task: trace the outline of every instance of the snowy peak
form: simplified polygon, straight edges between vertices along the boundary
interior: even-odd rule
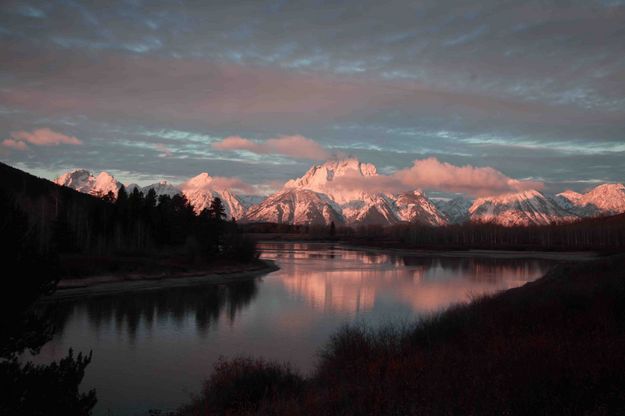
[[[163,180],[156,183],[140,188],[139,189],[145,196],[150,190],[154,190],[157,198],[161,196],[161,195],[165,195],[171,197],[181,193],[180,189],[167,181]],[[130,185],[128,188],[130,189]]]
[[[325,190],[325,187],[336,178],[343,177],[352,177],[373,176],[377,175],[377,169],[373,164],[360,162],[358,159],[350,158],[352,159],[331,160],[319,165],[315,165],[308,170],[302,177],[296,179],[290,180],[285,184],[284,188],[294,188],[307,189],[315,191]]]
[[[583,199],[583,194],[570,190],[566,190],[566,191],[560,193],[556,195],[556,197],[565,199],[566,200],[574,203],[578,202],[582,197]]]
[[[106,172],[101,172],[95,179],[93,190],[94,190],[95,194],[104,196],[110,192],[116,196],[122,184],[113,177],[113,176]]]
[[[511,193],[493,197],[480,198],[474,201],[468,211],[469,217],[472,222],[487,223],[492,223],[507,226],[516,226],[543,225],[573,221],[577,217],[564,209],[553,200],[535,189],[516,193]]]
[[[397,208],[397,212],[398,216],[401,221],[417,223],[428,225],[439,226],[444,225],[448,222],[445,217],[431,201],[420,191],[412,191],[414,192],[400,194],[395,197],[395,204]]]
[[[254,222],[270,222],[282,224],[329,224],[333,222],[338,225],[344,222],[341,215],[327,198],[320,194],[313,191],[302,189],[288,189],[272,195],[259,204],[249,208],[247,215],[247,220]]]
[[[217,197],[222,200],[225,210],[227,218],[233,217],[239,219],[244,217],[246,209],[237,196],[227,190],[215,187],[215,183],[214,178],[204,171],[180,185],[180,189],[193,207],[195,212],[199,213],[203,210],[209,208],[213,199]]]
[[[213,182],[213,178],[207,172],[203,172],[185,182],[181,186],[185,189],[191,189],[208,188],[212,186]]]
[[[96,179],[91,175],[89,171],[82,169],[77,169],[72,171],[65,173],[54,179],[54,183],[74,189],[80,192],[89,193],[93,186]]]
[[[269,197],[266,201],[249,209],[247,218],[252,221],[278,221],[286,222],[291,221],[308,223],[316,221],[327,224],[332,221],[354,225],[389,225],[404,222],[412,222],[433,225],[441,225],[445,223],[445,219],[431,202],[420,192],[416,191],[398,195],[366,191],[366,178],[377,176],[377,169],[373,164],[361,162],[353,157],[348,159],[332,160],[313,166],[301,177],[288,181],[281,191]],[[306,213],[298,216],[299,212]]]
[[[377,175],[377,169],[373,164],[360,162],[358,159],[352,158],[347,159],[329,160],[322,164],[312,166],[302,177],[288,181],[284,186],[283,190],[292,189],[306,189],[326,195],[334,202],[340,205],[352,204],[354,201],[359,202],[372,198],[372,195],[362,190],[362,186],[346,186],[344,180],[352,180],[357,182],[363,178]]]
[[[603,184],[596,187],[584,194],[580,194],[572,191],[566,191],[557,195],[557,200],[562,206],[571,210],[581,216],[588,216],[611,215],[625,212],[625,185],[618,183],[614,184]]]
[[[593,205],[599,209],[603,214],[616,214],[625,212],[625,185],[618,183],[616,184],[606,184],[600,185],[583,195],[579,202],[584,205]]]
[[[469,215],[468,211],[473,202],[470,200],[463,197],[458,197],[445,201],[443,200],[435,201],[435,205],[443,215],[449,224],[461,224],[467,222],[469,219]]]
[[[103,196],[111,192],[116,196],[122,184],[107,172],[101,172],[95,177],[88,171],[84,169],[78,169],[68,172],[56,178],[54,182],[59,185],[69,187],[78,191],[81,192],[97,196]]]

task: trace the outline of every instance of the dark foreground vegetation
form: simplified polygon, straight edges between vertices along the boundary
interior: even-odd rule
[[[165,273],[198,269],[205,270],[220,266],[232,269],[232,265],[258,261],[254,243],[243,236],[236,223],[225,221],[224,207],[218,197],[213,200],[210,208],[196,215],[184,197],[157,197],[152,191],[145,196],[136,190],[129,195],[122,188],[117,196],[93,197],[33,176],[0,163],[0,239],[3,269],[0,296],[0,415],[88,415],[96,402],[95,391],[79,392],[79,387],[92,355],[75,354],[70,350],[65,358],[47,365],[35,365],[25,359],[24,353],[36,354],[53,335],[55,306],[37,305],[41,298],[54,292],[60,279],[67,277],[81,277],[104,273]]]
[[[51,339],[54,332],[53,311],[51,307],[37,307],[36,303],[43,296],[53,292],[59,279],[59,265],[57,256],[53,252],[39,250],[39,235],[34,231],[27,215],[5,194],[0,199],[0,236],[3,274],[0,295],[0,415],[46,415],[50,414],[77,415],[88,415],[96,402],[95,391],[79,393],[79,386],[84,375],[84,370],[91,360],[91,355],[75,354],[70,350],[67,356],[58,362],[47,365],[36,365],[20,359],[20,355],[26,352],[37,354],[42,346]]]
[[[507,227],[495,224],[484,223],[480,224],[470,223],[435,227],[419,224],[399,224],[385,227],[377,225],[363,225],[351,227],[341,226],[270,224],[246,224],[242,227],[246,232],[254,235],[259,239],[290,240],[329,240],[346,242],[353,244],[383,247],[446,250],[485,249],[492,250],[554,250],[558,251],[581,250],[616,252],[625,250],[625,214],[606,217],[582,219],[574,223],[537,226],[525,226]]]
[[[360,327],[348,327],[336,334],[323,351],[316,371],[308,378],[302,377],[286,365],[250,359],[240,359],[220,362],[199,396],[189,405],[179,411],[179,415],[268,415],[602,415],[625,414],[625,254],[580,264],[559,266],[542,278],[519,288],[452,308],[408,327],[373,330]]]

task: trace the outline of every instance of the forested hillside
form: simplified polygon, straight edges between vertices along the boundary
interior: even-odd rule
[[[156,197],[153,191],[144,196],[137,188],[129,195],[122,187],[116,198],[109,194],[103,198],[90,196],[37,177],[0,163],[0,192],[5,203],[2,209],[15,208],[25,216],[27,225],[25,230],[38,253],[53,256],[60,255],[62,271],[79,274],[128,268],[135,269],[155,264],[161,266],[164,259],[177,264],[200,264],[227,258],[242,261],[252,260],[255,255],[254,246],[241,237],[236,223],[225,221],[223,203],[216,197],[208,208],[196,215],[184,196],[180,195]],[[8,214],[3,212],[2,230],[12,226]],[[98,265],[102,267],[109,270],[98,270]]]

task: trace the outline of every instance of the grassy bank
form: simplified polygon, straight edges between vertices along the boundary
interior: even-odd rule
[[[407,327],[375,331],[359,327],[346,327],[333,337],[322,352],[316,371],[305,379],[286,365],[250,359],[219,362],[198,398],[179,411],[180,415],[228,414],[321,415],[412,415],[492,415],[583,414],[592,415],[625,414],[625,254],[572,265],[559,266],[542,278],[525,286],[458,306]]]

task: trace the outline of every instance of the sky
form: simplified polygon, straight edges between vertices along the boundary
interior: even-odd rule
[[[465,172],[479,173],[464,180],[480,180],[487,171],[510,183],[537,183],[548,193],[571,188],[580,192],[601,182],[625,182],[625,0],[545,1],[395,1],[363,0],[329,1],[147,1],[3,0],[0,4],[0,161],[50,179],[70,169],[107,170],[125,183],[149,184],[164,178],[178,183],[201,172],[251,184],[257,192],[270,192],[325,158],[353,156],[376,165],[380,173],[403,178],[427,166],[450,178],[446,181],[430,181],[422,186],[435,193],[464,190],[447,183]],[[420,185],[411,177],[403,182]]]

